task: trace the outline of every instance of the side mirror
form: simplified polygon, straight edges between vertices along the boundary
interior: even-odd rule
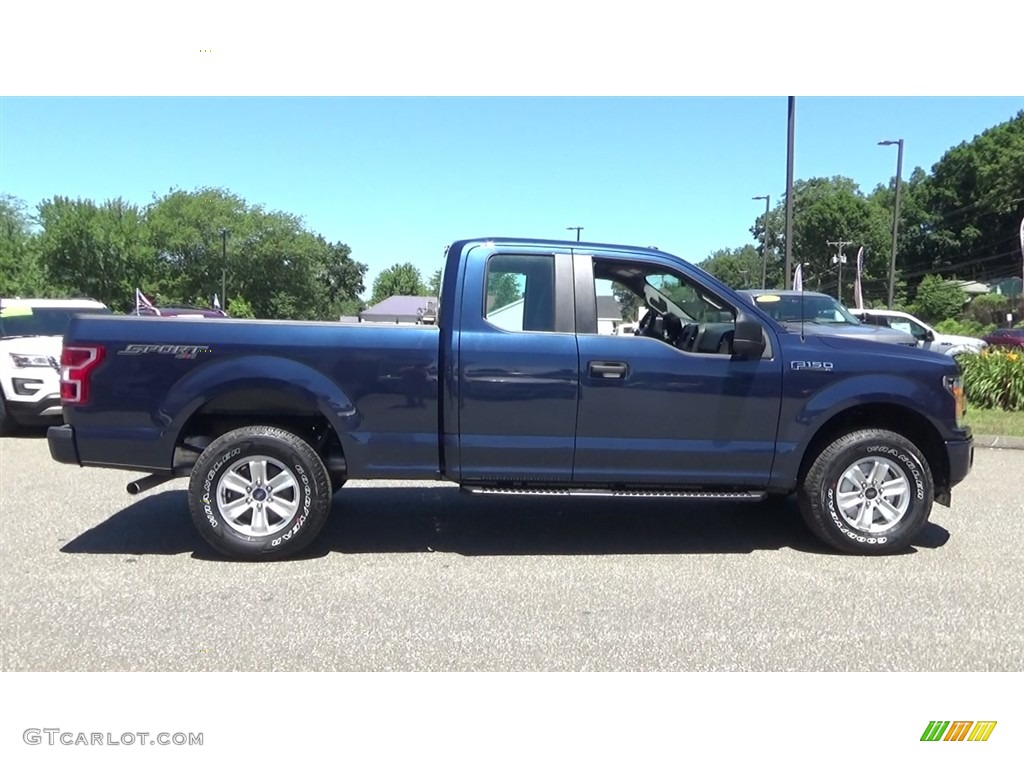
[[[736,320],[732,349],[734,357],[745,359],[754,359],[762,357],[765,347],[764,331],[760,323],[751,319],[743,313],[739,313]]]
[[[925,334],[923,338],[925,342],[935,342],[935,337],[933,332],[929,330]]]

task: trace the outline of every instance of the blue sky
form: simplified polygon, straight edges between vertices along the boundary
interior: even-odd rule
[[[583,240],[655,246],[697,262],[716,249],[753,243],[749,229],[764,204],[751,197],[770,193],[774,205],[785,190],[787,97],[538,97],[321,97],[3,98],[0,102],[0,190],[33,205],[55,194],[101,200],[118,196],[142,205],[172,188],[225,187],[251,202],[303,216],[309,228],[352,247],[353,257],[369,265],[367,290],[378,271],[396,262],[413,261],[426,276],[440,265],[444,245],[463,236],[576,237],[567,227],[583,226]],[[947,149],[1024,110],[1024,98],[799,97],[796,103],[795,178],[838,175],[851,176],[866,192],[895,175],[896,149],[876,146],[879,139],[905,139],[904,178],[918,165],[928,170]]]

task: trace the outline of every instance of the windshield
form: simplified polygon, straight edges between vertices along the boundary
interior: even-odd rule
[[[8,338],[24,336],[63,336],[69,321],[74,314],[112,314],[111,309],[95,307],[40,307],[9,306],[0,310],[0,338]]]
[[[758,307],[779,322],[798,322],[802,321],[820,324],[838,324],[861,325],[859,321],[834,298],[822,295],[789,295],[765,294],[752,297]]]

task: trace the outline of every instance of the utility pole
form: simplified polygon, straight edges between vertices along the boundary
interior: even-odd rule
[[[828,241],[826,245],[833,246],[837,246],[838,250],[837,255],[832,258],[832,262],[838,264],[838,281],[837,298],[842,304],[842,266],[845,261],[845,257],[842,252],[844,246],[848,245],[852,245],[852,241]]]
[[[787,172],[786,203],[785,244],[784,289],[790,289],[792,279],[790,271],[792,266],[793,212],[793,179],[794,171],[793,167],[795,126],[795,97],[790,96],[788,106]]]
[[[768,226],[770,202],[770,195],[756,196],[751,199],[756,200],[764,199],[766,203],[765,211],[763,241],[762,266],[762,289],[766,289],[766,277],[768,250],[768,243],[769,233]]]
[[[575,230],[576,232],[576,241],[579,242],[580,240],[580,231],[584,228],[582,227],[568,227],[565,229],[570,230]]]
[[[226,310],[227,306],[226,283],[226,267],[227,263],[226,258],[226,244],[229,231],[225,228],[221,228],[220,233],[222,237],[222,282],[221,303],[221,307]]]
[[[881,146],[898,145],[897,167],[895,185],[894,216],[892,233],[892,248],[890,264],[887,309],[893,309],[894,295],[895,265],[897,250],[897,239],[899,223],[900,193],[904,140],[901,138],[897,140],[888,140],[877,142]]]

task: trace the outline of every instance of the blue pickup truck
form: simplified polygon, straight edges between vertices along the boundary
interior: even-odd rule
[[[949,506],[953,489],[973,466],[973,435],[962,423],[965,400],[957,362],[936,353],[858,339],[808,334],[781,325],[756,305],[690,263],[654,248],[514,238],[478,238],[449,245],[435,323],[408,326],[224,319],[216,321],[77,315],[66,328],[61,361],[61,393],[65,423],[47,431],[51,456],[61,463],[147,472],[127,489],[135,494],[175,477],[189,476],[190,514],[202,538],[235,560],[291,557],[317,537],[330,511],[332,495],[350,479],[446,479],[475,494],[547,494],[753,501],[796,493],[806,523],[821,540],[848,554],[881,554],[905,550],[927,521],[934,501]],[[648,309],[634,335],[599,334],[597,299],[619,287]]]

